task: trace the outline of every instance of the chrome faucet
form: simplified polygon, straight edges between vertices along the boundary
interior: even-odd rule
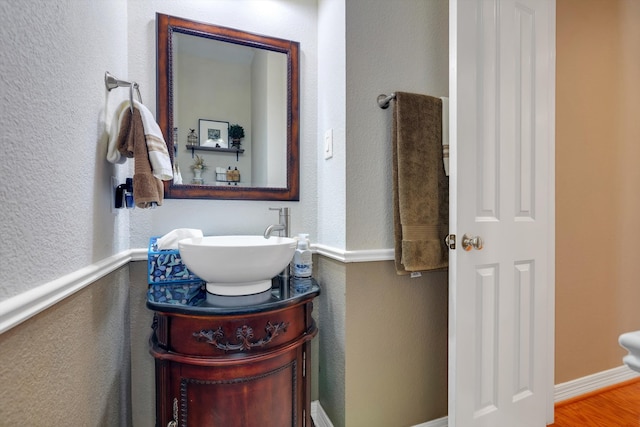
[[[269,239],[274,232],[278,232],[279,237],[290,237],[290,208],[286,207],[281,208],[269,208],[269,210],[275,210],[279,211],[279,224],[274,224],[270,225],[265,229],[264,236],[265,239]],[[289,289],[289,276],[290,278],[289,265],[279,274],[279,286],[281,295],[287,294]]]
[[[273,224],[268,226],[265,230],[264,234],[264,238],[266,239],[270,238],[273,233],[277,231],[279,236],[284,237],[290,237],[290,208],[286,207],[280,208],[269,208],[269,210],[279,210],[279,224]]]

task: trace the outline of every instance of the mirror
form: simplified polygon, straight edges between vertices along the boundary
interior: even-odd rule
[[[178,165],[183,183],[165,182],[165,198],[230,199],[299,201],[299,44],[292,41],[274,38],[157,13],[157,119],[167,143],[173,164]],[[205,167],[201,170],[195,165],[203,163]],[[242,137],[234,140],[239,130]]]

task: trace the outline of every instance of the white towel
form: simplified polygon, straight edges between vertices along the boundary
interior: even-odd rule
[[[173,185],[182,185],[183,183],[181,173],[178,165],[174,163],[173,174]]]
[[[173,175],[171,163],[167,147],[160,128],[152,114],[146,106],[134,100],[134,106],[140,110],[145,132],[145,139],[147,144],[147,148],[149,152],[149,158],[154,176],[159,179],[165,181],[173,179]]]
[[[443,163],[446,176],[449,176],[449,101],[448,97],[441,97],[442,103],[442,136],[443,158]]]
[[[167,147],[161,131],[153,116],[146,106],[134,99],[134,107],[140,111],[142,119],[149,158],[153,175],[157,178],[165,181],[173,179],[173,171]],[[115,114],[115,118],[112,122],[107,153],[107,160],[113,163],[124,163],[125,159],[118,150],[117,141],[121,122],[124,116],[123,112],[130,106],[129,100],[124,100],[116,109]]]
[[[114,114],[114,118],[111,122],[109,133],[109,138],[106,158],[110,162],[116,164],[121,164],[126,161],[126,157],[122,156],[119,151],[117,145],[118,138],[120,131],[120,126],[123,116],[124,111],[129,107],[129,101],[123,101],[118,105]]]

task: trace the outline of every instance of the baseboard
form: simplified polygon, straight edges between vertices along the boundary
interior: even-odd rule
[[[431,421],[414,426],[412,427],[447,427],[448,425],[448,421],[447,417],[443,417]]]
[[[323,409],[319,401],[312,401],[311,404],[311,416],[316,427],[334,427],[331,421]],[[412,427],[447,427],[447,417],[444,417],[424,423]]]
[[[319,401],[311,401],[311,416],[316,427],[334,427],[331,421],[321,406]]]
[[[556,403],[619,383],[639,377],[640,375],[627,367],[626,364],[622,366],[567,382],[559,384],[554,387],[554,402]],[[323,409],[319,401],[313,401],[311,404],[311,415],[316,427],[333,427],[333,424]],[[448,427],[448,419],[447,416],[413,426],[414,427]]]
[[[624,365],[615,368],[590,375],[567,382],[558,384],[554,388],[554,402],[557,403],[569,399],[606,387],[635,378],[639,377],[640,375]]]

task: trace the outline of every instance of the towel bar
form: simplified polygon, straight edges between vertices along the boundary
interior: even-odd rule
[[[380,108],[383,109],[387,109],[389,105],[391,100],[394,100],[396,96],[395,93],[391,93],[389,96],[382,94],[377,97],[377,101]]]

